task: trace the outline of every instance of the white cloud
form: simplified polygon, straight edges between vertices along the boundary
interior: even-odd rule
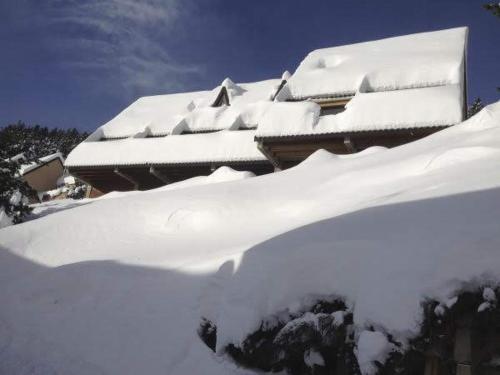
[[[66,67],[82,72],[84,77],[95,77],[101,85],[117,90],[121,88],[129,95],[137,95],[160,91],[164,92],[181,89],[186,79],[201,72],[201,67],[182,64],[177,62],[162,37],[170,34],[172,38],[180,36],[175,33],[176,25],[184,16],[180,0],[147,0],[143,1],[125,0],[52,0],[47,3],[44,13],[44,21],[48,21],[52,31],[50,35],[50,45],[58,50],[63,59],[61,63]],[[186,0],[182,0],[184,6]]]

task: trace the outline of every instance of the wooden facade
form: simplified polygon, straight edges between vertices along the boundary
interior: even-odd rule
[[[259,148],[273,165],[276,169],[285,169],[293,166],[299,163],[321,148],[336,154],[346,154],[358,152],[373,146],[380,146],[391,148],[417,140],[422,138],[444,128],[445,127],[431,127],[426,128],[405,129],[386,131],[372,131],[348,133],[338,133],[314,135],[256,138]]]
[[[63,175],[64,169],[62,160],[58,157],[56,157],[49,161],[43,162],[23,173],[22,178],[34,191],[41,192],[56,189],[58,180]]]
[[[258,175],[269,173],[273,171],[273,166],[268,162],[264,160],[262,161],[234,162],[221,162],[178,164],[143,165],[131,166],[99,166],[77,167],[70,167],[69,172],[74,176],[90,185],[95,189],[102,193],[107,193],[113,191],[146,190],[151,189],[197,176],[205,176],[210,174],[216,169],[222,166],[228,166],[236,170],[250,171]]]
[[[379,146],[391,148],[420,139],[445,128],[446,127],[431,127],[387,130],[367,131],[302,135],[297,135],[255,138],[259,149],[273,165],[278,170],[289,168],[298,164],[320,148],[336,154],[346,154],[358,152],[374,146]],[[317,98],[312,100],[321,106],[321,114],[336,114],[342,112],[349,101],[350,97],[340,98]]]

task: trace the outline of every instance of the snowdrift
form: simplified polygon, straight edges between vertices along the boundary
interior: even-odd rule
[[[297,311],[316,297],[341,296],[350,306],[357,333],[356,354],[365,375],[373,372],[372,360],[386,357],[386,332],[403,341],[416,333],[422,317],[420,304],[426,297],[448,302],[463,286],[500,280],[500,237],[498,229],[500,214],[500,109],[499,103],[488,107],[468,121],[414,143],[392,149],[379,148],[341,157],[320,151],[299,166],[279,173],[253,178],[223,170],[209,180],[192,181],[182,186],[97,200],[0,230],[0,373],[17,374],[244,374],[253,372],[236,367],[221,351],[226,343],[238,344],[265,319]],[[217,354],[210,352],[196,333],[202,316],[217,324]],[[306,360],[317,363],[322,361],[312,352]],[[376,332],[367,333],[367,326],[376,327]]]

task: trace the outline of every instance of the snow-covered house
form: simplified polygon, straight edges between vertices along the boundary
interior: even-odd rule
[[[336,153],[348,153],[360,151],[374,145],[392,147],[420,138],[462,121],[466,113],[466,52],[468,28],[462,27],[438,31],[422,33],[312,51],[301,63],[276,98],[281,102],[268,111],[256,134],[259,147],[278,168],[285,168],[298,163],[320,147]]]
[[[277,91],[283,84],[279,78],[258,82],[237,84],[226,78],[221,85],[210,91],[206,91],[144,97],[139,99],[113,119],[101,127],[71,152],[65,163],[71,174],[88,183],[103,193],[115,190],[149,189],[198,175],[207,175],[220,166],[229,166],[238,170],[249,170],[257,175],[272,172],[273,167],[262,153],[258,150],[254,141],[256,128],[262,115],[272,104]]]
[[[37,192],[40,197],[43,193],[57,188],[59,179],[64,175],[64,156],[58,152],[40,158],[38,162],[34,162],[22,165],[19,171],[21,178],[30,185],[31,188]]]
[[[464,27],[410,35],[312,51],[301,63],[292,76],[286,71],[281,78],[251,83],[235,84],[228,78],[213,90],[141,98],[95,132],[69,155],[66,164],[71,174],[103,192],[115,190],[148,189],[195,176],[209,174],[213,169],[224,165],[261,174],[293,166],[321,148],[337,153],[352,153],[374,146],[394,147],[415,140],[462,121],[466,112],[466,50],[468,29]]]

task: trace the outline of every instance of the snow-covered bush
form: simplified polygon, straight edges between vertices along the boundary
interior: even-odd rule
[[[5,158],[5,149],[2,149],[1,140],[0,142],[0,211],[2,215],[6,215],[13,224],[18,223],[22,221],[23,217],[30,213],[31,211],[26,198],[34,193],[28,184],[18,177],[18,172],[20,165],[18,161],[14,159]],[[8,220],[2,220],[5,224]]]
[[[246,337],[241,345],[228,344],[223,351],[240,366],[268,372],[282,372],[293,375],[305,374],[382,375],[394,375],[398,374],[419,375],[423,373],[430,353],[436,358],[443,373],[454,374],[458,362],[454,355],[456,345],[461,345],[455,341],[457,330],[465,326],[472,332],[472,336],[481,341],[472,343],[477,353],[474,360],[476,366],[496,366],[494,359],[500,355],[499,348],[494,343],[499,340],[497,332],[500,327],[500,309],[497,305],[496,295],[500,292],[498,288],[483,286],[471,290],[465,289],[446,301],[427,300],[422,303],[423,315],[419,334],[405,343],[397,341],[394,337],[379,327],[355,327],[353,315],[342,300],[322,300],[298,314],[279,314],[261,322],[260,328]],[[217,330],[215,324],[203,318],[198,333],[203,342],[215,352]]]
[[[484,107],[484,106],[480,98],[476,98],[472,104],[468,107],[467,112],[467,118],[470,118],[481,111]]]
[[[216,348],[216,340],[217,328],[212,322],[205,318],[202,318],[200,325],[198,329],[198,335],[202,340],[211,350],[215,352]]]
[[[273,372],[284,371],[292,375],[307,374],[330,374],[334,373],[359,374],[359,369],[354,352],[354,332],[352,328],[352,315],[348,310],[346,305],[341,299],[318,301],[312,306],[297,314],[282,314],[278,317],[272,317],[261,325],[259,329],[247,336],[242,345],[229,344],[223,350],[237,363],[245,367]],[[215,350],[217,328],[213,323],[203,319],[198,332],[201,338],[210,349]]]
[[[87,187],[88,186],[83,183],[79,182],[77,182],[77,184],[69,189],[67,193],[67,197],[73,199],[83,199],[85,196]]]
[[[477,371],[483,370],[487,367],[495,367],[494,359],[500,355],[498,343],[500,323],[500,309],[497,305],[496,295],[500,292],[498,287],[482,286],[469,289],[465,288],[458,292],[456,296],[445,301],[427,300],[422,304],[423,312],[423,320],[420,327],[420,333],[409,341],[407,346],[400,346],[400,350],[393,351],[378,372],[380,374],[423,374],[425,365],[425,353],[431,353],[437,360],[443,374],[454,374],[456,370],[459,359],[455,358],[456,347],[463,344],[457,341],[457,330],[466,328],[470,335],[467,350],[471,350],[471,362]]]

